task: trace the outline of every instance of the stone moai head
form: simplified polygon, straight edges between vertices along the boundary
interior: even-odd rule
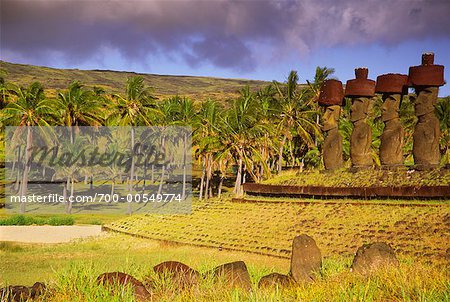
[[[374,96],[375,92],[375,81],[368,79],[368,68],[355,68],[355,79],[349,80],[347,81],[345,91],[345,96],[352,98],[351,115],[351,121],[355,122],[366,118],[370,108],[370,99]]]
[[[382,93],[382,97],[383,103],[382,108],[382,113],[381,117],[384,122],[390,120],[395,119],[399,117],[399,108],[401,100],[403,95],[407,93],[408,76],[401,74],[385,74],[377,77],[377,80],[375,89],[376,93]]]
[[[414,87],[417,96],[414,101],[415,105],[415,115],[420,116],[433,112],[437,100],[439,87],[445,84],[444,77],[444,65],[434,65],[434,53],[424,53],[422,56],[422,65],[409,67],[409,74],[408,78],[410,87]]]
[[[324,131],[328,131],[335,128],[338,128],[338,124],[340,116],[341,107],[338,105],[332,105],[334,106],[330,106],[326,107],[325,114],[324,112],[323,119],[324,121],[322,129]]]
[[[321,87],[318,101],[319,105],[326,107],[323,117],[324,123],[322,130],[325,131],[338,127],[338,123],[340,115],[341,106],[343,101],[344,95],[343,87],[341,82],[337,80],[332,79],[324,81]]]

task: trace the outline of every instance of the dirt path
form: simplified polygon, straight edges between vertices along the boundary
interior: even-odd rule
[[[59,243],[68,242],[74,239],[100,235],[102,232],[101,226],[97,225],[91,226],[0,226],[0,241],[9,241],[31,243]]]

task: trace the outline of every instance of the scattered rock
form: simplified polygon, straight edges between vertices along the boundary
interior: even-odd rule
[[[246,290],[251,290],[251,285],[250,276],[248,272],[246,264],[242,261],[238,261],[234,262],[228,263],[218,266],[212,272],[213,276],[217,277],[222,278],[232,287],[238,287],[242,288]]]
[[[30,297],[30,291],[29,287],[23,286],[8,286],[8,287],[0,289],[0,293],[1,301],[9,302],[12,301],[16,302],[17,301],[25,301],[29,299]]]
[[[25,301],[32,300],[43,294],[45,290],[45,285],[40,282],[36,282],[32,287],[22,286],[9,286],[5,288],[0,288],[0,297],[2,302],[19,301]]]
[[[33,286],[30,289],[31,298],[35,298],[41,295],[45,292],[46,288],[45,284],[40,282],[35,282]]]
[[[189,287],[197,285],[199,280],[200,276],[199,272],[198,272],[187,265],[180,262],[174,261],[167,261],[157,265],[153,268],[155,273],[161,277],[168,277],[172,279],[173,284],[177,285],[181,288]]]
[[[271,288],[276,287],[283,288],[292,286],[295,284],[295,280],[291,277],[287,275],[276,273],[272,273],[270,274],[262,277],[259,282],[258,284],[258,288]]]
[[[292,248],[291,263],[291,267],[290,274],[297,283],[313,281],[316,273],[320,271],[322,262],[322,259],[320,249],[318,248],[314,239],[307,235],[303,234],[294,238]]]
[[[366,244],[358,248],[351,267],[351,271],[363,274],[369,273],[381,267],[386,266],[395,266],[399,264],[394,251],[388,244],[381,242],[376,242],[378,243]]]
[[[150,299],[152,295],[145,287],[141,282],[132,276],[125,273],[119,272],[112,272],[110,273],[105,273],[100,275],[97,279],[97,283],[103,285],[114,285],[131,286],[133,290],[135,297],[140,301],[144,301]]]

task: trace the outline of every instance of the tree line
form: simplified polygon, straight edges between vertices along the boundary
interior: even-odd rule
[[[299,85],[298,73],[292,70],[284,83],[275,81],[256,91],[247,86],[239,90],[239,96],[225,103],[210,99],[200,102],[181,96],[174,96],[158,100],[151,89],[141,76],[128,77],[123,94],[111,94],[98,87],[90,88],[75,80],[65,89],[58,91],[56,97],[48,98],[43,86],[36,82],[26,87],[20,87],[1,78],[0,85],[1,112],[0,123],[4,126],[67,126],[75,129],[82,126],[190,126],[192,130],[192,154],[201,172],[198,187],[200,199],[222,194],[224,182],[231,175],[234,181],[233,193],[238,195],[242,193],[242,184],[249,180],[258,182],[282,171],[285,167],[305,169],[322,167],[320,147],[324,140],[320,130],[321,110],[317,101],[323,81],[333,76],[334,69],[325,67],[317,67],[315,77],[305,85]],[[436,108],[442,131],[441,148],[444,163],[450,162],[450,97],[440,99]],[[410,153],[412,146],[412,135],[415,121],[413,104],[406,95],[401,103],[400,116],[406,132],[405,155]],[[383,127],[380,117],[381,97],[375,96],[369,122],[373,133],[372,147],[374,162],[379,163],[377,152]],[[349,161],[349,139],[352,129],[350,119],[350,101],[346,100],[338,128],[344,139],[344,158]],[[129,178],[133,180],[133,170],[131,168]],[[406,162],[413,160],[407,155]]]

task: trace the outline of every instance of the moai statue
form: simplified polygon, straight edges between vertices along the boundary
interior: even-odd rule
[[[388,169],[402,166],[404,161],[402,148],[404,143],[404,130],[399,118],[399,107],[403,95],[407,94],[408,76],[401,74],[385,74],[377,77],[377,80],[375,89],[376,93],[381,93],[383,102],[381,117],[385,125],[381,138],[381,142],[379,154],[382,167]]]
[[[435,105],[437,101],[439,86],[445,85],[444,78],[444,66],[440,65],[434,65],[434,53],[424,53],[422,56],[422,65],[418,66],[409,67],[409,85],[414,87],[417,96],[414,101],[415,105],[415,115],[419,118],[415,127],[413,137],[413,154],[416,168],[421,170],[434,168],[438,166],[440,159],[439,144],[440,134],[439,121],[435,114]]]
[[[342,137],[338,131],[338,122],[340,117],[341,107],[344,96],[342,82],[331,79],[324,82],[321,88],[318,103],[320,105],[325,107],[325,112],[323,116],[323,121],[324,121],[322,129],[326,134],[323,147],[323,155],[324,165],[326,170],[333,170],[341,168],[343,166]]]
[[[350,155],[353,169],[367,168],[371,167],[373,163],[371,152],[372,132],[370,127],[367,123],[367,118],[371,104],[371,99],[375,93],[375,81],[368,79],[368,68],[356,68],[355,73],[356,79],[346,81],[345,96],[350,97],[352,101],[351,112],[351,120],[354,126],[350,139]]]

